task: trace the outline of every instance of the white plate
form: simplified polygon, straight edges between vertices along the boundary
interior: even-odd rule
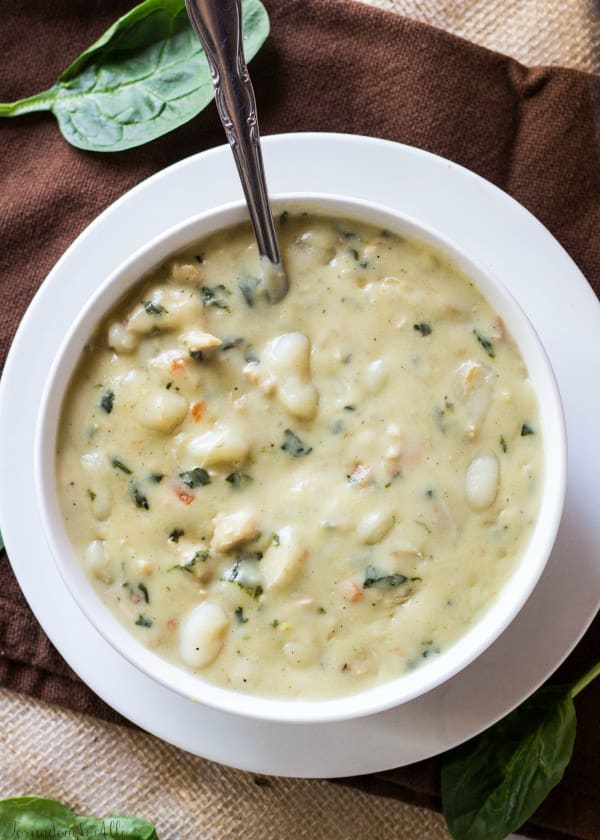
[[[167,741],[199,755],[254,772],[307,777],[333,777],[378,771],[411,763],[448,749],[480,731],[522,701],[557,667],[581,637],[597,610],[600,593],[600,567],[597,561],[600,532],[597,499],[598,445],[595,435],[600,423],[600,304],[571,259],[537,220],[502,191],[455,164],[415,149],[385,141],[347,135],[293,133],[264,139],[265,163],[272,192],[311,191],[353,195],[403,211],[466,245],[474,259],[489,267],[513,293],[535,325],[552,361],[564,401],[569,442],[569,478],[565,510],[555,550],[533,595],[509,629],[472,665],[432,693],[386,712],[345,723],[310,725],[269,724],[221,713],[182,698],[150,680],[122,658],[102,638],[82,614],[60,578],[42,534],[38,511],[33,506],[33,441],[38,402],[52,358],[68,325],[93,289],[131,253],[161,231],[205,209],[242,198],[229,148],[222,147],[191,157],[145,181],[110,207],[74,242],[49,275],[23,319],[7,361],[0,386],[0,524],[16,576],[41,625],[68,663],[99,696],[130,720]]]

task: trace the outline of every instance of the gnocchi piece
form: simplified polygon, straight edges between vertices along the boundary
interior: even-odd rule
[[[280,402],[290,415],[302,419],[312,419],[315,415],[317,411],[319,399],[318,391],[312,382],[299,382],[295,377],[284,380],[279,386],[277,390],[277,395]]]
[[[368,364],[365,374],[365,383],[370,394],[375,394],[381,392],[388,379],[388,371],[386,363],[383,359],[376,359]]]
[[[182,327],[189,323],[201,323],[203,318],[203,308],[201,300],[196,290],[189,288],[185,289],[165,287],[157,287],[148,292],[145,300],[133,308],[126,319],[126,327],[129,332],[138,335],[147,335],[157,328],[162,330]]]
[[[306,549],[301,545],[296,529],[290,525],[286,525],[277,532],[277,538],[264,554],[261,563],[261,569],[266,589],[281,589],[288,585],[300,570],[302,563],[307,553]]]
[[[138,345],[138,340],[137,336],[133,334],[120,322],[114,322],[109,326],[108,333],[108,346],[117,353],[121,355],[132,353]]]
[[[495,500],[498,492],[500,472],[500,467],[498,459],[495,454],[489,452],[477,456],[469,465],[466,475],[466,492],[469,505],[475,510],[483,510],[491,506]]]
[[[259,534],[254,513],[249,510],[240,510],[229,514],[219,514],[213,518],[214,530],[211,545],[212,551],[225,552],[255,538]]]
[[[178,284],[189,285],[196,284],[200,281],[202,276],[198,266],[187,261],[179,260],[173,260],[170,266],[169,276],[172,281]]]
[[[222,340],[210,333],[194,329],[196,330],[190,330],[182,334],[180,338],[181,344],[190,352],[197,353],[219,347],[222,343]]]
[[[358,535],[362,542],[368,545],[372,545],[381,541],[392,528],[395,522],[395,515],[390,511],[374,511],[365,515],[359,523],[357,531]]]
[[[277,378],[293,375],[304,378],[310,375],[310,342],[305,334],[298,332],[292,332],[279,335],[266,345],[263,355],[263,360]]]
[[[385,447],[382,458],[384,473],[392,479],[399,475],[405,470],[411,470],[415,468],[421,458],[421,446],[412,436],[407,439],[403,432],[397,424],[393,423],[386,427],[386,436],[381,440]]]
[[[497,375],[490,367],[479,362],[468,360],[460,364],[456,371],[454,379],[454,391],[458,404],[464,410],[467,432],[473,437],[481,427],[490,407],[494,393]]]
[[[202,466],[209,466],[229,463],[239,465],[245,461],[250,451],[249,441],[227,426],[215,426],[214,428],[188,441],[186,447],[187,454],[193,462]]]
[[[85,552],[85,559],[86,565],[90,572],[99,580],[107,584],[112,583],[113,579],[111,558],[110,558],[105,541],[100,539],[96,539],[89,543]]]
[[[310,359],[311,345],[307,336],[299,332],[292,332],[278,336],[267,344],[262,355],[263,363],[267,373],[263,380],[267,393],[272,382],[278,399],[285,409],[293,416],[302,419],[313,419],[317,411],[319,399],[319,392],[310,379]]]
[[[86,453],[81,456],[81,464],[88,483],[87,493],[90,500],[92,513],[96,520],[103,521],[109,517],[112,511],[113,498],[110,483],[110,469],[106,458],[98,453]]]
[[[168,349],[150,358],[147,363],[148,371],[172,375],[175,371],[176,373],[182,361],[182,352],[177,349]]]
[[[221,651],[223,645],[225,632],[230,624],[223,609],[216,603],[209,601],[203,601],[191,609],[182,622],[180,629],[179,652],[182,660],[192,668],[204,668],[216,659]]]
[[[133,412],[137,423],[144,428],[164,434],[170,434],[183,421],[187,414],[188,408],[188,401],[182,396],[170,390],[154,390],[135,404]]]

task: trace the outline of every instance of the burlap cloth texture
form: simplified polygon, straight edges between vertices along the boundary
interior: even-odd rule
[[[402,14],[511,56],[529,65],[555,64],[592,72],[600,71],[600,23],[597,0],[474,0],[362,0],[371,5]]]
[[[598,293],[600,286],[600,171],[597,134],[600,85],[598,78],[571,69],[530,67],[423,24],[345,0],[269,0],[272,34],[252,66],[263,133],[316,130],[369,134],[421,147],[467,166],[513,195],[543,222],[571,254]],[[83,153],[65,144],[50,116],[34,115],[0,124],[2,197],[0,216],[3,305],[0,309],[0,357],[3,361],[22,314],[49,269],[79,232],[112,201],[144,178],[181,158],[223,142],[222,130],[212,106],[192,122],[149,146],[112,156]],[[15,8],[2,24],[1,38],[0,98],[7,102],[46,88],[77,54],[132,5],[122,0],[100,2],[54,2],[51,7],[36,0]],[[81,683],[55,651],[27,607],[4,555],[0,561],[0,686],[117,723],[120,719]],[[598,839],[600,835],[600,742],[597,720],[600,686],[595,685],[578,698],[579,730],[574,759],[563,781],[526,829],[531,837]],[[408,768],[355,780],[364,790],[439,808],[438,763],[432,760]],[[598,621],[556,678],[572,679],[592,663],[600,648]],[[594,29],[584,37],[579,31],[571,64],[592,67]],[[21,700],[25,716],[33,701]],[[576,340],[570,351],[577,363]]]

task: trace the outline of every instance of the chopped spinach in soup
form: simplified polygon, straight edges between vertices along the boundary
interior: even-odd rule
[[[157,268],[117,305],[86,347],[63,406],[57,454],[58,490],[67,531],[86,572],[104,603],[142,643],[213,683],[251,693],[281,697],[322,698],[352,693],[399,676],[437,655],[462,636],[499,591],[527,543],[538,508],[542,461],[542,435],[536,398],[518,350],[502,322],[468,277],[432,247],[353,221],[290,212],[280,219],[279,235],[291,292],[274,307],[261,297],[259,260],[250,227],[244,224],[215,234]]]

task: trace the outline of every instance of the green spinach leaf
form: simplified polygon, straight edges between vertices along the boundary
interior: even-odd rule
[[[138,619],[133,623],[137,626],[145,628],[148,628],[152,627],[153,623],[152,619],[149,618],[143,614],[139,614]]]
[[[247,276],[239,279],[239,287],[242,295],[248,307],[253,308],[256,303],[257,289],[260,284],[260,279],[257,277]]]
[[[85,150],[111,152],[125,150],[153,140],[185,123],[198,114],[214,97],[213,87],[205,55],[187,17],[184,0],[146,0],[122,17],[68,67],[49,90],[16,102],[0,104],[0,116],[10,117],[37,111],[51,111],[57,119],[63,136],[72,145]],[[268,15],[260,0],[243,0],[244,48],[247,62],[256,54],[269,33]]]
[[[219,309],[230,311],[230,307],[227,303],[226,298],[232,294],[227,287],[222,284],[219,284],[213,287],[201,286],[201,293],[204,306],[212,306]]]
[[[573,698],[593,679],[600,674],[600,662],[573,686],[545,686],[500,722],[448,754],[442,767],[442,803],[449,831],[455,840],[501,840],[521,826],[531,816],[562,777],[571,757],[576,731],[576,718]]]
[[[122,472],[127,475],[132,475],[132,471],[120,458],[114,457],[111,462],[112,466],[116,469]]]
[[[234,565],[225,571],[222,579],[235,583],[250,596],[257,600],[263,592],[263,588],[260,581],[257,565],[263,557],[262,552],[240,552],[237,556]]]
[[[135,504],[139,508],[145,510],[149,510],[149,503],[147,497],[136,484],[132,484],[130,490],[131,488],[131,494]]]
[[[147,314],[155,316],[160,316],[166,313],[167,311],[163,305],[159,303],[156,303],[151,300],[143,301],[144,308]]]
[[[209,551],[205,550],[197,550],[192,558],[183,564],[176,564],[167,569],[167,572],[178,571],[184,571],[193,574],[193,569],[198,562],[206,562],[211,556]]]
[[[100,402],[100,406],[108,415],[112,412],[114,405],[114,397],[115,399],[114,391],[107,389],[103,394]]]
[[[280,449],[287,452],[294,457],[304,457],[308,455],[312,452],[312,447],[308,445],[302,440],[290,429],[285,429],[283,441],[280,447]]]
[[[199,486],[205,486],[211,483],[210,475],[204,468],[198,467],[193,468],[193,469],[180,473],[179,476],[184,484],[190,488],[195,488]]]
[[[67,840],[85,837],[122,838],[122,840],[159,840],[153,824],[144,819],[129,816],[111,815],[99,819],[88,817],[79,817],[68,807],[54,800],[36,797],[18,797],[0,801],[0,837],[7,837],[11,836],[23,838],[63,837]]]
[[[389,574],[378,570],[372,565],[368,565],[365,571],[365,576],[363,586],[365,589],[374,587],[379,588],[393,588],[402,585],[407,582],[416,582],[422,579],[418,577],[408,577],[402,574]]]
[[[474,329],[473,332],[477,340],[482,347],[490,358],[495,358],[495,351],[494,346],[491,340],[479,332],[478,330]]]
[[[233,489],[240,490],[246,487],[253,482],[253,478],[247,474],[236,471],[226,476],[225,481],[228,482]]]

